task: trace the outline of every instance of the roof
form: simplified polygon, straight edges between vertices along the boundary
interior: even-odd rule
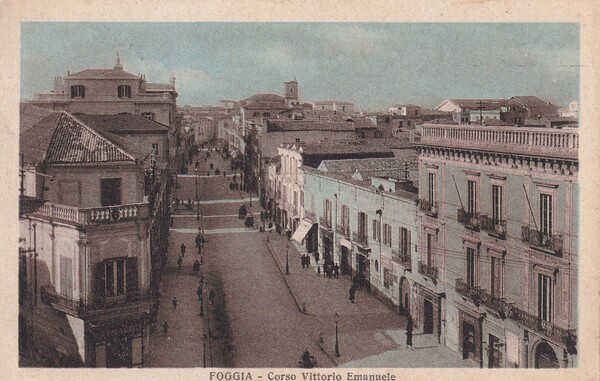
[[[289,108],[284,102],[266,101],[255,101],[246,104],[242,107],[246,109],[289,109]]]
[[[481,104],[483,110],[491,110],[496,109],[500,107],[505,107],[509,105],[509,99],[480,99],[448,99],[452,102],[458,106],[464,109],[470,110],[475,109],[479,109],[480,105],[480,101],[484,104]]]
[[[323,100],[325,101],[313,101],[312,103],[315,105],[324,105],[328,104],[345,105],[354,105],[354,103],[345,101],[327,100]]]
[[[54,112],[49,109],[38,107],[30,103],[22,102],[20,105],[20,118],[19,122],[20,128],[20,133],[23,133],[48,116]]]
[[[127,72],[121,69],[113,69],[88,69],[72,74],[67,75],[64,79],[139,79],[140,77],[136,75]]]
[[[270,93],[264,93],[262,94],[257,94],[243,100],[245,102],[268,102],[285,103],[285,98],[279,95]]]
[[[353,124],[356,129],[375,128],[377,128],[376,127],[372,120],[368,118],[362,117],[358,117],[354,118],[348,119]]]
[[[422,106],[411,104],[396,104],[391,106],[393,108],[412,107],[420,107]]]
[[[166,133],[170,130],[167,126],[137,114],[96,115],[82,114],[75,114],[76,117],[90,127],[98,130],[116,133],[128,132],[141,133]]]
[[[532,114],[541,115],[545,115],[549,114],[553,115],[557,114],[560,107],[549,102],[544,101],[536,96],[513,96],[510,100],[528,109]]]
[[[306,156],[310,155],[343,154],[358,154],[381,153],[386,153],[393,154],[389,147],[384,144],[376,144],[367,142],[363,140],[353,140],[349,141],[337,140],[326,140],[321,142],[297,143],[295,145],[297,149],[302,149],[302,153]]]
[[[67,112],[52,114],[38,123],[27,131],[20,135],[20,148],[27,163],[35,163],[45,159],[47,164],[101,163],[118,162],[134,162],[137,158],[127,151],[115,140],[121,140],[108,132],[101,132],[94,130]]]
[[[447,116],[451,114],[452,113],[448,112],[438,110],[434,110],[426,108],[422,108],[421,112],[421,116]]]
[[[175,87],[171,84],[167,83],[146,83],[146,87],[145,88],[147,92],[158,91],[175,91]]]
[[[317,130],[326,131],[353,131],[354,127],[351,123],[345,122],[329,122],[297,120],[269,120],[267,123],[267,132],[282,131],[312,131]]]

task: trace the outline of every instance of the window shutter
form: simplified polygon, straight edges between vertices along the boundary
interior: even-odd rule
[[[407,244],[406,254],[409,258],[410,256],[412,251],[411,246],[411,231],[407,229],[406,232],[407,232],[406,235]]]
[[[127,258],[126,263],[126,290],[127,294],[133,293],[138,291],[139,287],[138,270],[138,262],[137,258]]]
[[[103,303],[105,291],[105,262],[101,262],[96,265],[95,286],[94,299],[97,305],[101,306]]]

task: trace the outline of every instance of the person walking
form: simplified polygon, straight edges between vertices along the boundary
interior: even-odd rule
[[[306,268],[307,270],[310,266],[310,256],[307,254],[305,254]]]
[[[304,270],[305,267],[305,260],[304,255],[301,255],[301,265]]]
[[[407,347],[410,346],[412,350],[412,345],[413,325],[413,321],[411,316],[409,315],[407,319],[406,332],[406,343]]]
[[[356,290],[353,284],[350,288],[349,293],[349,299],[354,305],[355,301],[355,296]]]
[[[319,264],[320,256],[318,251],[315,251],[314,255],[315,261],[317,265]]]
[[[210,305],[213,305],[215,301],[216,295],[214,290],[212,289],[211,288],[209,295],[209,301]]]
[[[173,307],[175,309],[177,308],[177,304],[178,302],[176,297],[174,297],[172,301]]]
[[[320,276],[321,274],[321,265],[320,267],[317,263],[317,275]]]
[[[168,334],[168,330],[169,326],[167,321],[165,321],[162,326],[163,326],[163,332],[165,336]]]
[[[180,249],[181,253],[181,257],[184,257],[185,255],[186,249],[186,245],[183,243],[182,242]]]
[[[180,256],[177,261],[177,265],[179,268],[180,269],[182,268],[183,260],[182,256]]]
[[[197,289],[197,294],[199,302],[202,298],[202,294],[203,290],[202,285],[199,285]]]
[[[336,279],[339,278],[339,268],[340,270],[338,263],[335,263],[334,268],[334,276]]]

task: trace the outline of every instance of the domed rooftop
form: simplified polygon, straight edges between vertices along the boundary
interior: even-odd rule
[[[243,100],[247,103],[254,102],[279,102],[283,103],[285,102],[285,98],[276,94],[272,94],[267,93],[263,94],[257,94]]]

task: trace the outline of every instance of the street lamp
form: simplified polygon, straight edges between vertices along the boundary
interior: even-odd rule
[[[286,275],[289,275],[289,244],[287,244],[286,247]]]
[[[206,368],[206,341],[207,337],[206,334],[203,334],[203,368]]]
[[[337,312],[335,314],[335,335],[336,333],[335,340],[335,355],[336,357],[340,357],[339,345],[338,330],[338,324],[339,316]]]
[[[196,167],[195,186],[195,199],[197,207],[197,216],[196,221],[200,220],[200,210],[199,206],[198,189],[198,167]]]

